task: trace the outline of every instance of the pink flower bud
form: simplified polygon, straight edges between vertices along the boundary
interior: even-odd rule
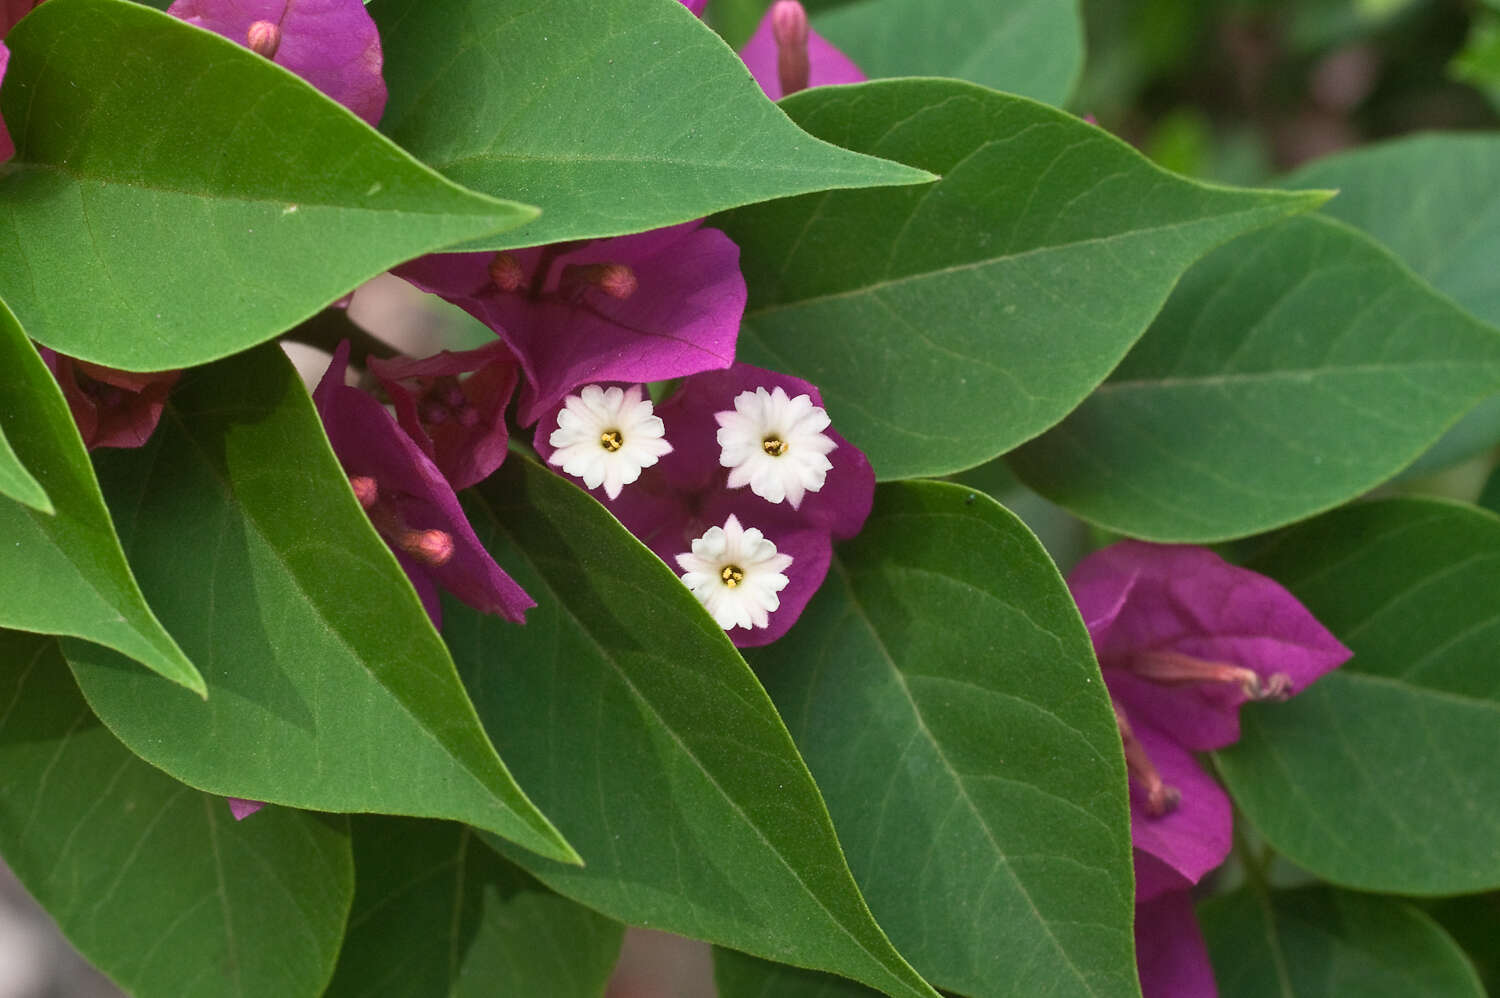
[[[504,251],[495,254],[488,266],[488,275],[495,288],[503,293],[511,293],[520,289],[525,284],[525,274],[520,262],[514,254]]]
[[[249,48],[267,59],[273,59],[281,44],[282,34],[281,28],[275,23],[264,20],[258,20],[251,23],[247,31],[247,38],[246,43]]]
[[[778,78],[784,96],[808,88],[811,70],[808,49],[809,29],[806,11],[798,0],[779,0],[772,7],[770,13],[772,32],[776,45]]]

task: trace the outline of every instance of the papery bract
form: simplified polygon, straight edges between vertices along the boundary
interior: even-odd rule
[[[740,57],[770,99],[778,100],[794,90],[808,87],[863,82],[867,77],[853,62],[831,43],[810,29],[806,29],[804,63],[807,82],[787,80],[785,46],[796,43],[778,40],[776,24],[779,4],[773,4],[762,19],[756,31],[740,50]]]
[[[1136,903],[1135,936],[1138,967],[1144,998],[1214,998],[1218,993],[1207,949],[1195,917],[1191,893],[1185,889],[1161,895],[1153,901]]]
[[[708,0],[680,0],[694,15],[701,17],[704,10],[707,4]]]
[[[875,484],[873,469],[860,451],[830,427],[826,432],[837,445],[828,455],[832,465],[819,492],[808,492],[796,510],[787,503],[770,503],[747,488],[728,488],[728,470],[721,465],[716,413],[734,410],[734,399],[745,391],[780,388],[789,396],[807,395],[820,407],[821,397],[814,385],[794,377],[739,363],[727,370],[705,372],[686,379],[675,394],[656,408],[672,450],[613,500],[599,497],[617,518],[667,564],[677,568],[677,555],[691,551],[693,541],[733,516],[746,528],[757,528],[782,553],[794,559],[785,572],[788,581],[765,628],[735,628],[728,633],[736,645],[749,648],[774,642],[792,626],[825,577],[832,558],[832,541],[857,535],[871,509]],[[555,410],[539,423],[535,445],[545,459],[553,452],[546,438],[556,418]]]
[[[433,584],[440,585],[469,606],[520,623],[534,601],[497,565],[475,535],[453,491],[439,469],[372,396],[344,384],[349,350],[347,342],[340,345],[313,396],[332,447],[372,520],[415,585],[435,623],[440,619]]]
[[[373,126],[378,124],[388,96],[382,74],[382,56],[378,29],[360,0],[175,0],[168,13],[249,47],[253,25],[274,25],[279,31],[271,60],[299,76]]]
[[[560,404],[567,394],[589,383],[657,381],[730,365],[746,300],[746,287],[738,267],[739,249],[723,234],[694,222],[633,235],[495,254],[438,254],[421,258],[395,270],[400,277],[459,306],[489,326],[514,352],[525,376],[520,405],[521,422],[529,425]],[[628,271],[633,283],[604,285],[620,272],[604,272],[611,264]],[[503,291],[492,276],[503,269]]]
[[[10,159],[15,154],[15,148],[4,121],[0,117],[0,162]],[[10,54],[8,48],[0,41],[0,85],[3,85],[3,80],[8,64]]]
[[[71,358],[44,347],[38,347],[38,352],[59,383],[86,448],[133,448],[143,446],[156,428],[171,388],[181,375],[178,371],[150,372],[125,372]]]
[[[1068,583],[1092,637],[1101,666],[1118,671],[1110,677],[1112,692],[1130,694],[1131,721],[1146,720],[1187,747],[1199,751],[1224,747],[1239,738],[1238,707],[1248,699],[1244,689],[1233,683],[1188,683],[1167,688],[1133,673],[1140,656],[1146,653],[1177,653],[1207,662],[1224,663],[1251,670],[1269,684],[1277,676],[1284,676],[1295,694],[1352,654],[1283,587],[1263,575],[1228,564],[1208,549],[1124,541],[1090,555],[1069,574]]]
[[[427,358],[370,359],[369,366],[386,390],[395,409],[398,423],[437,465],[455,491],[477,484],[497,469],[506,457],[508,442],[505,412],[518,380],[514,358],[503,343],[497,342],[472,350],[459,352],[443,351]]]
[[[264,805],[263,801],[245,799],[234,797],[225,797],[226,803],[232,815],[236,821],[241,821],[260,810]]]

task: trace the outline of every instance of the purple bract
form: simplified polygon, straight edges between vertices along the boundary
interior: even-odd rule
[[[808,87],[862,82],[867,78],[853,62],[831,43],[809,28],[805,12],[795,0],[779,0],[766,13],[755,32],[738,53],[768,97],[774,100]]]
[[[378,125],[388,94],[382,77],[382,54],[377,27],[360,0],[175,0],[168,13],[251,48],[305,80],[373,126]]]

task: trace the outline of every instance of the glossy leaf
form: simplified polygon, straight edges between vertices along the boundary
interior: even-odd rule
[[[444,632],[487,728],[525,785],[578,850],[587,865],[567,868],[504,846],[504,853],[554,889],[618,920],[700,938],[775,959],[855,977],[896,997],[934,994],[899,956],[871,917],[844,860],[824,803],[772,704],[727,638],[672,572],[583,491],[535,464],[512,457],[469,507],[476,532],[539,603],[523,628],[475,614],[449,599],[444,605]]]
[[[1459,893],[1500,887],[1500,775],[1492,761],[1500,756],[1500,671],[1493,652],[1500,640],[1500,517],[1462,504],[1406,498],[1348,507],[1281,535],[1249,565],[1281,581],[1356,654],[1350,661],[1287,704],[1243,709],[1241,742],[1219,755],[1220,769],[1238,805],[1277,850],[1302,867],[1342,886],[1407,894]]]
[[[1339,196],[1327,203],[1321,211],[1371,234],[1425,280],[1483,321],[1500,326],[1500,269],[1490,264],[1500,251],[1500,203],[1492,194],[1500,185],[1500,138],[1490,133],[1418,135],[1322,158],[1284,179],[1286,186],[1339,188]],[[1459,421],[1411,470],[1418,474],[1457,463],[1500,442],[1500,396],[1492,396]]]
[[[0,426],[0,499],[9,499],[29,507],[38,512],[50,515],[54,514],[55,510],[46,492],[22,463],[2,431],[4,426]],[[0,323],[9,325],[8,316],[0,319]]]
[[[100,475],[140,581],[166,624],[204,668],[209,701],[174,691],[110,653],[70,642],[63,648],[93,709],[132,750],[174,776],[211,792],[318,810],[399,813],[463,820],[565,861],[573,855],[554,829],[517,787],[486,737],[443,645],[393,556],[368,522],[327,444],[310,400],[287,359],[272,345],[184,375],[149,446],[100,458]]]
[[[60,388],[8,309],[0,302],[0,366],[7,372],[4,404],[0,404],[0,426],[18,456],[44,482],[50,508],[45,512],[0,495],[0,577],[7,597],[0,601],[0,626],[36,632],[77,636],[114,648],[165,677],[201,695],[205,689],[202,677],[149,608],[128,566],[86,452]]]
[[[715,982],[718,998],[869,998],[877,993],[853,981],[840,977],[769,962],[731,950],[716,948],[713,952]]]
[[[733,52],[676,0],[376,0],[369,8],[381,28],[390,98],[381,129],[449,178],[476,189],[540,204],[544,216],[522,230],[480,240],[469,247],[515,247],[633,232],[687,221],[736,205],[833,188],[922,183],[933,178],[898,164],[882,162],[811,139],[768,102]]]
[[[882,487],[863,533],[840,548],[827,580],[788,636],[749,655],[819,782],[862,891],[895,944],[935,985],[971,996],[1034,995],[1054,989],[1089,995],[1138,995],[1132,945],[1133,887],[1125,773],[1117,728],[1085,628],[1060,576],[1037,540],[1014,516],[988,498],[954,484],[910,483]]]
[[[186,998],[319,995],[331,975],[355,887],[347,825],[342,818],[274,807],[237,824],[223,800],[180,783],[133,755],[89,711],[52,638],[0,631],[0,851],[17,875],[87,958],[136,996]]]
[[[409,998],[413,996],[545,996],[549,998],[600,998],[619,954],[624,927],[551,892],[486,846],[472,829],[452,823],[380,816],[358,816],[351,820],[356,870],[354,903],[329,998]]]
[[[1247,889],[1213,898],[1198,907],[1199,921],[1207,941],[1221,998],[1342,998],[1358,994],[1362,998],[1483,998],[1485,992],[1461,949],[1431,918],[1400,900],[1314,887],[1259,896]]]
[[[781,104],[804,128],[830,141],[928,169],[944,177],[934,186],[813,195],[737,211],[714,220],[739,244],[750,297],[739,342],[739,360],[795,374],[819,385],[835,426],[865,449],[881,479],[948,473],[982,463],[1042,431],[1063,417],[1106,375],[1148,324],[1183,268],[1216,243],[1316,203],[1320,196],[1205,187],[1167,174],[1113,137],[1049,107],[956,81],[898,80],[799,92]]]
[[[5,39],[13,52],[0,104],[19,151],[0,181],[0,292],[35,339],[69,355],[130,370],[159,370],[204,363],[265,340],[309,316],[362,281],[403,260],[472,237],[523,223],[534,210],[467,192],[434,174],[308,84],[241,46],[160,13],[122,0],[47,0]]]
[[[1151,329],[1104,385],[1055,429],[1011,456],[1012,466],[1037,491],[1101,526],[1151,540],[1204,542],[1259,532],[1325,510],[1374,487],[1414,459],[1477,401],[1500,388],[1500,330],[1477,321],[1431,289],[1367,236],[1319,215],[1289,221],[1220,249],[1189,271]]]
[[[853,59],[869,77],[924,76],[953,77],[1060,106],[1069,96],[1083,67],[1083,26],[1076,0],[947,0],[939,5],[926,0],[856,0],[813,16],[813,27]]]
[[[1472,134],[1425,134],[1370,146],[1319,160],[1285,178],[1284,184],[1295,187],[1337,188],[1340,194],[1322,207],[1321,212],[1365,231],[1397,255],[1415,273],[1483,320],[1500,326],[1500,269],[1491,264],[1500,252],[1500,200],[1493,195],[1500,186],[1500,135],[1476,133]]]

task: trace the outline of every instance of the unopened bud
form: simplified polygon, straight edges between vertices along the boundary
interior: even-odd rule
[[[510,293],[518,290],[525,284],[525,276],[522,266],[514,254],[502,251],[494,255],[488,266],[488,275],[495,288],[501,292]]]
[[[352,489],[362,508],[367,510],[373,507],[379,498],[378,487],[375,478],[368,476],[350,476],[349,481]]]
[[[1207,661],[1175,651],[1152,651],[1135,656],[1125,664],[1129,670],[1152,681],[1166,685],[1175,685],[1206,682],[1238,685],[1249,701],[1285,701],[1293,692],[1290,677],[1283,673],[1275,673],[1264,679],[1252,669],[1227,663]]]
[[[798,0],[779,0],[772,7],[770,12],[772,33],[777,49],[778,78],[783,96],[805,89],[809,86],[810,66],[808,47],[809,29],[806,11]]]
[[[564,268],[559,285],[559,290],[569,297],[574,297],[590,286],[596,287],[610,297],[620,300],[628,299],[637,291],[638,283],[632,269],[627,265],[615,263],[569,265]]]
[[[399,545],[401,549],[431,567],[440,567],[449,561],[454,554],[455,546],[451,535],[444,531],[435,529],[411,531],[400,538]]]
[[[1180,802],[1181,796],[1177,788],[1165,784],[1159,772],[1151,761],[1144,746],[1134,732],[1122,708],[1112,702],[1122,740],[1123,751],[1129,776],[1133,779],[1145,794],[1145,809],[1150,817],[1158,818],[1174,810]]]
[[[275,57],[282,39],[282,31],[278,24],[264,20],[258,20],[251,23],[247,31],[247,47],[269,60]]]

